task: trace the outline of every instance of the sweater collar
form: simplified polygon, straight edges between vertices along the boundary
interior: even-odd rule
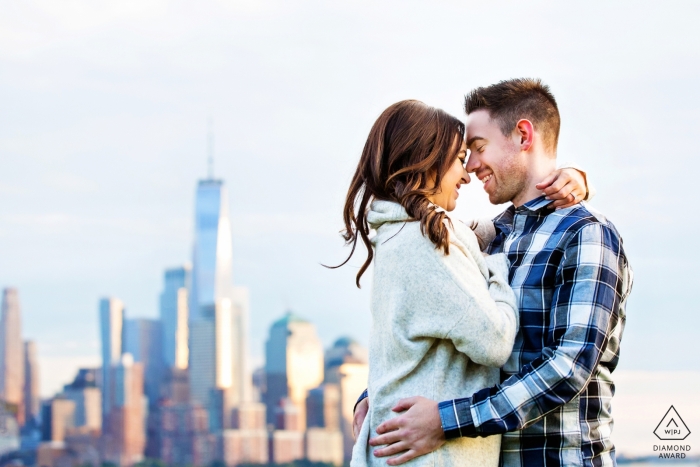
[[[404,222],[411,219],[403,206],[393,201],[379,200],[374,200],[371,204],[370,209],[367,215],[367,220],[371,228],[377,230],[382,225],[386,223]]]

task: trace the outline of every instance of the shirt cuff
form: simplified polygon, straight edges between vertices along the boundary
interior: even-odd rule
[[[440,402],[438,408],[442,426],[446,440],[461,437],[474,437],[478,436],[473,421],[471,413],[471,398],[458,399]]]
[[[361,401],[368,397],[368,391],[369,390],[365,389],[360,396],[356,402],[353,408],[353,413],[354,415],[357,406]]]

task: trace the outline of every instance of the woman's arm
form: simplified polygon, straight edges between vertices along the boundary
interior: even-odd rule
[[[452,340],[458,350],[466,354],[475,362],[486,366],[499,367],[503,366],[511,355],[515,337],[518,328],[519,316],[514,293],[508,283],[509,263],[504,253],[485,257],[490,277],[485,287],[480,287],[484,280],[482,275],[470,274],[463,283],[469,288],[465,291],[470,296],[472,305],[457,324],[449,333],[447,337]],[[474,270],[479,271],[474,264]]]
[[[566,164],[559,167],[540,183],[536,185],[537,189],[542,190],[543,194],[554,202],[549,206],[556,209],[562,209],[570,207],[581,201],[590,200],[596,192],[588,183],[586,172],[574,164]]]
[[[384,316],[390,316],[391,326],[395,331],[394,339],[403,340],[407,349],[429,337],[451,340],[459,351],[477,363],[497,367],[502,366],[512,351],[518,318],[514,294],[507,284],[508,264],[504,255],[489,259],[487,263],[479,250],[476,238],[469,228],[456,221],[450,232],[451,242],[448,256],[436,249],[433,243],[422,235],[417,225],[408,225],[401,234],[378,248],[373,288],[383,293],[374,295],[373,302]]]

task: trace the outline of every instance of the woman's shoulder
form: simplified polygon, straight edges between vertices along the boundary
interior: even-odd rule
[[[412,251],[433,250],[435,246],[426,234],[425,236],[421,229],[420,222],[411,219],[400,222],[385,223],[378,228],[375,235],[372,239],[375,249],[381,249],[387,251],[393,250],[404,251]]]
[[[477,236],[471,227],[464,221],[456,219],[451,219],[451,230],[453,234],[450,242],[458,244],[462,243],[471,251],[475,252],[480,251],[479,242]]]

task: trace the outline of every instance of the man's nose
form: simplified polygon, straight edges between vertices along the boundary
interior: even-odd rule
[[[465,168],[468,173],[474,173],[480,166],[481,165],[479,159],[474,154],[470,154]]]

